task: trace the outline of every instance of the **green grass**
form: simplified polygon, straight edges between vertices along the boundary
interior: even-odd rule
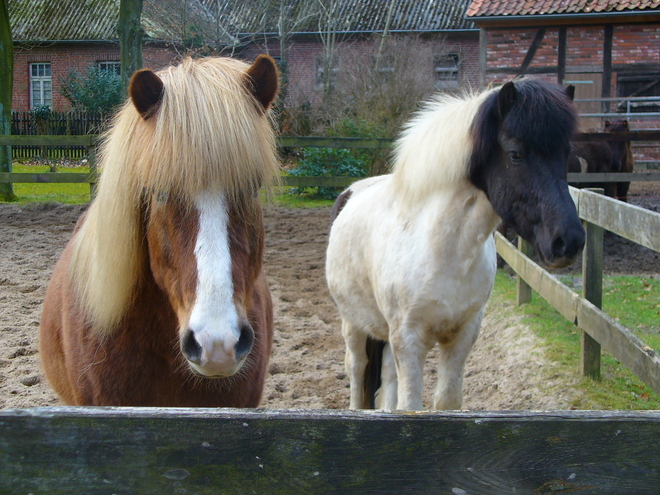
[[[72,204],[77,204],[89,202],[90,197],[88,184],[78,184],[16,183],[14,186],[14,192],[17,197],[17,202],[21,203],[38,202],[56,202]],[[13,164],[13,172],[39,173],[48,172],[50,168],[46,165],[31,165]],[[89,167],[75,167],[73,168],[60,168],[57,173],[89,172]]]
[[[543,342],[546,357],[552,362],[555,369],[548,371],[548,376],[553,375],[573,374],[578,377],[579,394],[570,407],[578,409],[645,410],[660,409],[660,397],[631,372],[604,350],[601,359],[601,378],[597,380],[577,375],[580,356],[580,329],[570,323],[537,294],[533,295],[532,302],[520,307],[515,307],[516,289],[516,277],[500,269],[497,275],[495,287],[490,305],[506,305],[508,311],[521,315],[524,322]],[[617,276],[604,278],[604,310],[630,329],[650,346],[658,342],[658,309],[654,303],[660,299],[660,285],[657,280],[650,277]],[[561,277],[565,284],[570,277]]]

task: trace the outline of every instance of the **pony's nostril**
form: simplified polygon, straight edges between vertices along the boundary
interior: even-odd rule
[[[252,328],[249,324],[242,325],[239,339],[234,348],[235,352],[236,361],[239,361],[245,357],[250,351],[254,342],[254,332]]]
[[[187,330],[187,331],[182,340],[182,344],[181,345],[184,356],[190,361],[196,364],[200,364],[201,362],[202,349],[199,343],[198,343],[192,330]]]
[[[557,236],[552,242],[551,247],[552,253],[554,257],[559,258],[564,256],[566,251],[566,244],[564,238],[561,236]]]

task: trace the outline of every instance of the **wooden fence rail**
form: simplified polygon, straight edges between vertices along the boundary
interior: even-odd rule
[[[357,411],[284,411],[272,410],[58,407],[0,411],[0,492],[8,494],[142,494],[165,493],[230,494],[377,494],[432,493],[453,495],[506,494],[548,495],[557,493],[657,495],[660,484],[659,446],[660,412],[606,412],[602,411],[393,413]]]
[[[98,178],[95,171],[95,154],[99,136],[93,135],[72,136],[62,135],[45,136],[41,135],[0,135],[0,145],[79,147],[86,147],[91,174],[75,173],[67,173],[65,177],[56,177],[57,173],[26,174],[22,173],[0,173],[0,182],[25,183],[92,183],[92,188]],[[307,137],[278,137],[279,147],[295,147],[300,148],[315,147],[361,149],[378,149],[383,150],[392,148],[394,140],[381,138]],[[569,183],[648,181],[660,181],[660,172],[636,172],[634,173],[568,173]],[[286,176],[281,178],[281,185],[295,187],[346,187],[359,178],[352,177],[314,177]],[[636,141],[654,139],[660,141],[660,131],[632,131],[625,133],[585,133],[577,135],[575,140],[605,140],[609,141],[630,140]]]
[[[639,339],[632,332],[599,309],[602,292],[602,269],[593,269],[594,264],[602,266],[602,236],[590,234],[590,229],[594,227],[609,230],[632,241],[660,252],[660,214],[618,201],[590,191],[571,188],[571,193],[576,203],[579,215],[587,227],[587,241],[583,255],[583,287],[586,292],[582,298],[548,272],[535,263],[500,234],[496,234],[496,245],[498,252],[526,284],[544,298],[567,319],[578,326],[592,339],[604,348],[656,392],[660,394],[660,358],[654,350]],[[600,349],[584,338],[581,361],[583,373],[594,376],[599,375],[599,360],[593,354],[600,354]]]

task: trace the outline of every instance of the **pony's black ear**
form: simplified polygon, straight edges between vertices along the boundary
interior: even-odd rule
[[[606,130],[609,126],[610,128],[611,122],[608,120],[606,120],[604,123],[604,127]]]
[[[570,99],[572,101],[574,100],[575,90],[575,86],[573,85],[568,85],[565,89],[565,91],[567,95]]]
[[[153,116],[157,109],[162,99],[164,88],[162,80],[152,71],[148,69],[143,69],[138,71],[132,76],[129,87],[129,94],[134,105],[143,118],[146,120]]]
[[[247,72],[248,79],[248,86],[251,92],[262,106],[264,110],[268,109],[277,96],[279,88],[279,76],[277,66],[274,60],[269,55],[259,55]]]
[[[498,110],[501,117],[504,117],[508,112],[516,101],[517,97],[517,92],[515,86],[513,82],[509,81],[502,86],[499,91],[498,98]]]

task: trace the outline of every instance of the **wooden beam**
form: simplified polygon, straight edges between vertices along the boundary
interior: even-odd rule
[[[594,305],[585,300],[581,299],[578,305],[578,325],[592,337],[606,350],[656,392],[660,394],[660,359],[653,349],[638,338],[628,329],[617,322]]]
[[[519,276],[517,282],[517,306],[531,302],[532,298],[532,288],[525,282],[523,278]],[[534,248],[529,242],[525,241],[522,237],[518,236],[518,243],[517,248],[521,253],[529,258],[533,256],[534,252]]]
[[[98,137],[94,135],[33,135],[9,135],[7,136],[0,136],[0,145],[44,146],[91,146],[95,144]]]
[[[516,412],[441,412],[397,413],[358,411],[285,411],[272,410],[54,407],[37,409],[0,411],[0,493],[105,494],[201,493],[205,494],[288,493],[332,494],[343,493],[440,493],[472,495],[502,493],[550,494],[557,493],[614,495],[624,493],[657,494],[660,412],[596,411]]]
[[[525,74],[535,55],[537,50],[541,43],[543,39],[546,32],[546,27],[540,27],[537,32],[535,37],[531,44],[525,57],[518,72],[517,76],[521,76]]]
[[[570,322],[575,324],[577,320],[577,307],[579,296],[552,275],[519,251],[518,249],[497,231],[495,237],[497,252],[526,283],[542,297],[546,300]]]
[[[581,191],[579,210],[580,218],[624,237],[647,248],[660,252],[660,214],[643,208],[587,191]]]
[[[561,26],[558,30],[558,48],[557,55],[558,59],[557,76],[557,80],[558,84],[564,84],[565,75],[566,71],[566,62],[567,40],[567,30],[565,26]]]
[[[21,183],[85,183],[96,182],[98,178],[96,174],[90,173],[65,173],[59,172],[57,173],[48,172],[44,173],[0,173],[0,182]]]
[[[584,222],[586,236],[582,259],[582,277],[583,297],[598,308],[602,309],[603,261],[603,250],[604,228],[589,222]],[[596,379],[600,377],[601,361],[601,345],[583,329],[581,335],[581,349],[580,370],[581,374]],[[593,193],[604,194],[604,189],[592,189]]]
[[[613,25],[609,24],[604,26],[603,60],[602,89],[602,98],[611,98],[612,74],[612,51],[613,29]],[[610,113],[610,102],[605,100],[602,104],[602,109],[603,113]]]
[[[311,136],[307,137],[290,137],[284,136],[278,138],[278,144],[282,147],[310,147],[333,148],[353,148],[376,149],[388,149],[392,148],[394,140],[382,138],[348,138],[318,137]]]

